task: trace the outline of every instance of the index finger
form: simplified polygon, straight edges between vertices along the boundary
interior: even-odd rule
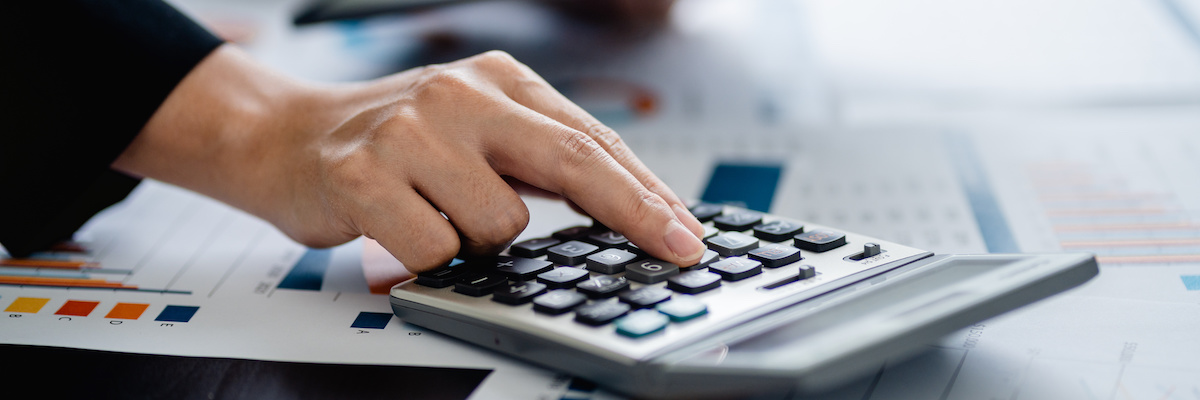
[[[529,67],[502,53],[487,53],[492,57],[482,57],[479,62],[484,65],[481,72],[491,75],[492,81],[501,83],[500,87],[509,98],[530,109],[553,119],[592,138],[615,160],[647,189],[663,198],[681,223],[698,237],[702,237],[704,230],[700,222],[689,212],[686,204],[660,179],[650,171],[624,142],[617,133],[557,91]]]
[[[659,194],[649,189],[592,137],[522,105],[513,103],[513,112],[508,113],[510,120],[497,121],[506,131],[495,135],[486,135],[485,144],[496,171],[549,191],[558,193],[569,199],[591,215],[625,236],[647,252],[666,261],[683,265],[694,265],[706,249],[697,236],[680,221],[676,210]]]

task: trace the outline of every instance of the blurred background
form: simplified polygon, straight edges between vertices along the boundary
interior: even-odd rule
[[[322,81],[366,80],[428,63],[445,62],[493,49],[506,50],[544,76],[552,85],[622,134],[646,164],[684,197],[733,204],[825,224],[939,252],[1087,251],[1098,255],[1102,274],[1080,289],[954,334],[916,360],[883,366],[878,374],[827,396],[831,398],[969,398],[1200,399],[1200,343],[1194,340],[1200,317],[1200,0],[711,0],[511,1],[366,0],[318,2],[291,0],[171,0],[177,6],[270,65],[295,76]]]

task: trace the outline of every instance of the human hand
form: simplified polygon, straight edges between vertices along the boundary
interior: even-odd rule
[[[528,224],[528,210],[510,184],[527,185],[564,197],[609,227],[623,234],[650,254],[681,266],[695,264],[703,252],[702,228],[680,199],[642,164],[616,134],[561,95],[528,68],[503,53],[492,52],[447,64],[414,69],[370,82],[333,85],[302,84],[280,76],[254,62],[231,46],[222,46],[185,78],[113,167],[129,173],[151,177],[201,192],[264,218],[301,243],[315,247],[335,246],[363,235],[376,240],[413,273],[443,265],[459,253],[493,254],[508,245]],[[389,286],[388,275],[368,272],[372,287]]]

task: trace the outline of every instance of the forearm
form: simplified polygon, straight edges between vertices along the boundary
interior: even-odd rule
[[[223,45],[208,56],[175,88],[130,145],[111,166],[130,175],[152,178],[194,190],[268,219],[271,204],[285,182],[271,178],[283,166],[271,161],[282,159],[280,153],[287,148],[279,145],[292,136],[300,136],[322,125],[313,113],[305,113],[306,103],[317,96],[318,89],[280,75],[259,65],[231,45]]]

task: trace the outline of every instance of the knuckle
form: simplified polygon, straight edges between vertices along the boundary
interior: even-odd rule
[[[658,195],[648,190],[638,190],[631,202],[630,209],[627,214],[633,217],[632,221],[654,221],[659,219],[656,216],[664,215],[667,208],[665,201]]]
[[[457,234],[438,231],[436,232],[431,231],[427,234],[417,235],[409,257],[416,268],[431,269],[446,264],[458,254],[461,246]]]
[[[593,139],[589,136],[578,132],[566,132],[561,134],[560,141],[559,164],[564,166],[564,170],[568,172],[579,172],[588,171],[593,168],[598,163],[602,162],[608,153]]]
[[[468,239],[471,243],[470,247],[483,252],[499,251],[513,241],[528,225],[529,217],[528,211],[522,206],[519,210],[513,209],[499,217],[492,219],[486,228],[477,230]]]
[[[598,121],[592,121],[585,124],[586,132],[595,140],[607,149],[608,153],[615,159],[622,162],[627,161],[635,156],[631,150],[616,131],[603,124]]]
[[[480,54],[475,57],[477,61],[483,64],[491,66],[513,66],[521,64],[510,54],[501,50],[491,50]]]
[[[623,140],[617,132],[602,123],[598,121],[590,121],[585,123],[586,132],[597,141],[607,146],[613,147],[618,145],[623,146],[624,144]]]
[[[425,79],[422,86],[423,92],[446,92],[444,91],[457,92],[472,90],[472,85],[465,75],[463,71],[451,68],[437,68],[430,73]]]

